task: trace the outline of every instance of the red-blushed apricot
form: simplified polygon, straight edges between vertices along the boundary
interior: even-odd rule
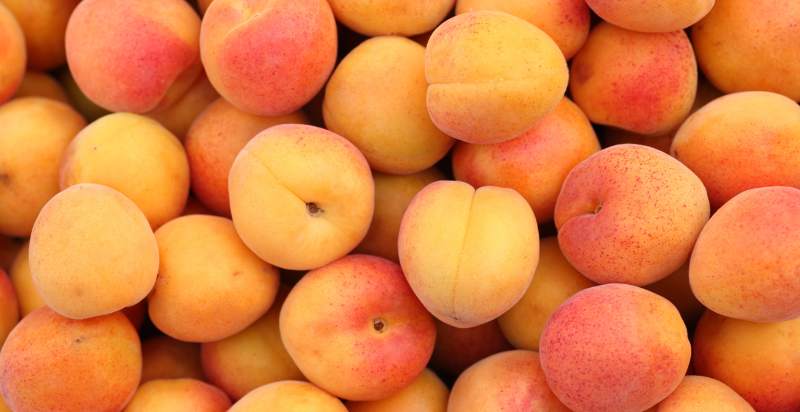
[[[429,369],[425,369],[414,381],[403,389],[386,398],[375,401],[347,402],[348,412],[405,412],[409,411],[424,412],[447,412],[449,391],[446,385]]]
[[[15,16],[25,36],[25,44],[27,51],[27,63],[28,67],[39,70],[49,70],[62,65],[66,62],[65,51],[65,33],[68,21],[73,10],[81,0],[1,0]]]
[[[53,77],[46,73],[33,71],[27,71],[14,97],[16,98],[25,97],[42,97],[47,98],[65,103],[69,103],[66,92],[61,84],[56,81]]]
[[[43,207],[35,222],[29,245],[29,263],[34,285],[46,304],[61,315],[75,319],[82,319],[111,313],[135,304],[144,299],[153,287],[158,269],[159,255],[156,240],[143,214],[130,199],[110,188],[94,184],[78,184],[58,193]]]
[[[230,206],[228,192],[228,176],[236,155],[258,133],[274,125],[286,123],[308,123],[306,118],[300,111],[288,115],[271,117],[254,115],[242,111],[221,98],[212,103],[196,117],[188,131],[184,142],[190,166],[192,191],[199,200],[213,211],[220,214],[230,216]]]
[[[170,105],[188,90],[202,71],[199,56],[199,45],[200,19],[188,3],[181,0],[84,0],[78,4],[71,16],[66,31],[66,55],[71,73],[79,87],[89,99],[108,110],[142,113]]]
[[[681,314],[689,330],[693,330],[697,322],[704,312],[705,308],[698,300],[692,291],[689,279],[689,261],[678,269],[678,270],[659,281],[646,286],[645,288],[666,298],[674,304]]]
[[[709,310],[703,315],[695,331],[693,342],[693,363],[696,373],[721,381],[729,386],[745,399],[759,412],[786,412],[800,410],[800,382],[796,378],[800,373],[800,359],[797,349],[800,345],[800,318],[776,323],[757,323],[727,318]]]
[[[631,411],[648,409],[667,397],[679,384],[689,365],[691,350],[686,328],[677,309],[666,299],[656,294],[634,286],[621,284],[607,284],[582,290],[566,301],[552,316],[545,326],[540,343],[541,365],[550,387],[559,399],[568,407],[577,412]]]
[[[285,269],[302,270],[320,267],[345,255],[357,246],[367,233],[374,209],[374,184],[367,161],[354,145],[339,135],[317,127],[301,125],[278,125],[259,133],[239,152],[230,170],[228,185],[233,222],[239,235],[248,247],[267,262]]]
[[[315,96],[323,86],[335,64],[337,49],[337,33],[333,14],[327,0],[215,0],[206,11],[203,19],[200,42],[202,60],[209,79],[221,96],[243,111],[265,116],[275,116],[288,114],[298,110]]]
[[[800,100],[800,79],[793,74],[800,72],[800,32],[797,28],[797,23],[800,18],[800,3],[792,0],[718,0],[709,14],[692,28],[692,40],[700,67],[708,79],[721,90],[727,93],[754,90],[770,91],[785,95],[795,101]]]
[[[568,71],[564,57],[557,45],[546,33],[524,20],[506,13],[490,11],[477,11],[458,15],[442,23],[431,35],[425,54],[425,73],[429,86],[427,92],[427,108],[433,123],[446,134],[460,140],[475,144],[496,143],[511,139],[521,134],[553,109],[563,97],[568,81]]]
[[[26,55],[24,34],[13,14],[0,2],[0,59],[3,63],[0,66],[0,104],[4,103],[15,94],[24,77],[26,64]]]
[[[652,32],[663,33],[681,30],[690,26],[697,22],[709,13],[714,5],[716,0],[650,0],[636,1],[614,0],[587,0],[588,6],[599,16],[604,20],[616,26],[639,32]]]
[[[61,316],[48,308],[41,308],[23,318],[7,339],[0,352],[0,392],[10,408],[16,412],[59,411],[64,412],[107,411],[120,411],[131,398],[139,383],[141,368],[141,353],[138,335],[127,319],[118,313],[82,320],[72,320]]]
[[[203,343],[201,347],[202,366],[208,381],[222,389],[234,400],[240,399],[250,391],[266,384],[283,380],[304,380],[303,376],[286,350],[281,339],[279,324],[279,315],[287,290],[280,290],[273,305],[265,315],[242,331],[220,341]]]
[[[430,362],[431,367],[443,376],[450,378],[455,378],[473,364],[493,354],[513,349],[502,333],[496,321],[492,321],[470,328],[458,328],[437,320],[436,325],[437,332],[434,350]]]
[[[125,408],[123,412],[225,412],[231,406],[231,402],[225,393],[220,389],[202,381],[193,379],[159,379],[149,381],[141,385]]]
[[[0,267],[0,349],[8,335],[20,319],[20,314],[15,290],[11,281],[4,270]]]
[[[81,90],[68,70],[62,70],[59,76],[59,79],[65,90],[72,106],[89,121],[93,121],[110,113],[109,111],[99,106],[90,100]]]
[[[531,284],[519,302],[498,318],[498,324],[503,334],[513,346],[519,349],[538,350],[540,337],[547,321],[563,302],[579,291],[595,285],[572,267],[560,251],[556,236],[540,239],[540,258]]]
[[[0,132],[0,233],[11,236],[26,237],[30,235],[35,218],[44,204],[58,192],[58,163],[70,141],[85,125],[83,118],[66,104],[45,98],[36,97],[18,98],[0,106],[0,122],[3,126]]]
[[[664,153],[646,146],[626,144],[613,146],[598,152],[576,166],[570,173],[564,183],[555,207],[555,220],[561,250],[569,262],[586,277],[597,283],[622,282],[641,286],[660,280],[678,269],[688,259],[695,241],[710,213],[707,195],[702,183],[686,166]]]
[[[19,239],[0,235],[0,269],[4,269],[10,272],[13,262],[22,246],[22,241]]]
[[[514,350],[499,353],[488,357],[474,364],[460,375],[453,386],[448,403],[448,412],[488,411],[532,411],[569,412],[569,409],[562,404],[549,388],[540,364],[539,355],[534,351]]]
[[[542,30],[554,40],[566,58],[571,58],[583,45],[588,35],[591,21],[589,9],[584,0],[458,0],[456,6],[456,14],[482,10],[492,10],[505,12],[524,19]]]
[[[755,91],[729,94],[712,101],[697,111],[685,121],[676,134],[671,147],[671,153],[700,177],[706,187],[713,208],[718,208],[738,193],[748,189],[767,186],[790,186],[800,188],[800,163],[797,159],[800,154],[800,108],[797,103],[786,97],[775,93]]]
[[[697,87],[697,66],[690,41],[682,30],[668,33],[643,33],[626,30],[607,23],[602,23],[593,28],[585,45],[572,60],[569,88],[574,100],[593,123],[611,126],[642,134],[657,134],[666,132],[675,127],[687,116],[694,100]]]
[[[33,282],[33,279],[30,271],[29,258],[29,244],[26,242],[20,250],[14,260],[9,273],[11,281],[15,290],[19,306],[20,316],[23,317],[37,309],[45,305]]]
[[[91,123],[74,138],[62,157],[59,174],[59,182],[62,189],[81,183],[93,183],[105,185],[119,191],[132,200],[141,209],[154,230],[182,213],[188,194],[190,183],[188,159],[182,145],[175,136],[153,119],[130,113],[115,113],[103,117]]]
[[[703,376],[687,375],[676,390],[654,408],[652,412],[704,412],[708,411],[725,412],[755,412],[752,406],[743,398],[728,386],[717,380]]]
[[[347,408],[342,404],[340,400],[310,383],[298,381],[286,380],[265,385],[253,391],[235,403],[228,412],[258,412],[266,410],[273,412],[348,412]]]
[[[563,182],[570,170],[580,162],[599,150],[600,146],[591,124],[581,110],[570,99],[564,98],[553,111],[546,115],[532,127],[516,138],[501,143],[484,145],[460,143],[455,147],[452,159],[454,175],[458,179],[477,187],[491,185],[512,188],[519,192],[529,202],[539,223],[551,221],[554,207]]]
[[[200,358],[200,345],[196,343],[185,342],[176,340],[167,336],[157,336],[142,341],[142,382],[160,379],[178,379],[182,378],[199,379],[205,379]]]
[[[372,222],[366,235],[355,251],[382,257],[398,262],[397,242],[401,219],[406,209],[414,196],[427,185],[435,181],[444,179],[444,174],[437,169],[432,168],[414,174],[398,176],[380,173],[374,173],[375,195],[375,206]]]
[[[223,339],[241,331],[267,312],[274,300],[279,286],[279,274],[276,268],[258,258],[238,237],[231,221],[221,217],[205,215],[189,215],[172,220],[156,231],[160,258],[158,280],[147,300],[150,318],[158,329],[176,339],[193,342],[207,342]]]
[[[539,238],[536,219],[529,205],[521,195],[512,189],[488,186],[475,189],[467,183],[452,181],[438,181],[428,185],[416,195],[404,213],[398,238],[398,252],[401,265],[411,287],[428,310],[441,321],[457,327],[473,327],[497,318],[513,306],[522,296],[529,285],[538,261]]]
[[[392,36],[382,36],[366,40],[350,52],[337,66],[326,87],[322,110],[326,127],[351,141],[365,155],[373,170],[400,175],[414,173],[431,167],[447,154],[454,141],[442,132],[431,121],[426,107],[425,48],[408,38]]]
[[[723,316],[756,322],[778,322],[800,317],[800,278],[797,271],[797,263],[800,259],[800,189],[776,186],[747,190],[734,197],[722,206],[707,223],[698,237],[691,259],[689,274],[692,290],[705,307]]]
[[[219,95],[208,80],[204,74],[199,76],[195,82],[188,91],[175,102],[167,107],[147,113],[146,116],[155,119],[177,137],[183,141],[191,125],[197,116],[207,107],[213,102],[219,98]]]
[[[289,293],[280,313],[280,334],[287,351],[308,380],[336,396],[355,401],[380,400],[408,386],[422,372],[432,353],[436,331],[433,320],[407,284],[399,265],[383,258],[366,255],[350,255],[306,274]],[[326,342],[322,348],[320,342]]]
[[[392,0],[329,0],[330,4],[337,20],[354,31],[367,36],[395,35],[412,36],[432,30],[442,22],[453,7],[455,0],[438,0],[416,1]]]

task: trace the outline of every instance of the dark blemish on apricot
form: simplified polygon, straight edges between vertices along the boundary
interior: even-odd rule
[[[242,274],[243,273],[239,270],[237,270],[232,273],[233,278],[234,277],[236,277]]]
[[[7,173],[4,172],[0,173],[0,184],[7,186],[10,186],[11,182],[11,176]]]
[[[79,344],[82,343],[85,338],[84,336],[80,336],[76,338],[75,337],[74,342],[75,344]]]
[[[603,206],[602,204],[599,204],[594,208],[593,213],[593,214],[597,214],[602,210]]]
[[[385,322],[382,318],[377,318],[372,320],[373,328],[376,332],[381,333],[383,332],[386,326]]]
[[[317,205],[317,204],[313,202],[308,202],[310,203],[306,203],[307,210],[310,216],[315,216],[315,217],[323,214],[324,210]]]

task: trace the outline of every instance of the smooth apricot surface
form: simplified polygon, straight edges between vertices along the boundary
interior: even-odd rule
[[[693,375],[687,375],[675,391],[653,409],[654,412],[703,412],[707,411],[728,412],[756,412],[751,405],[732,389],[720,381],[708,377]]]
[[[28,67],[39,70],[49,70],[62,65],[66,62],[65,49],[65,33],[68,21],[75,7],[79,4],[80,0],[2,0],[6,7],[14,14],[25,36],[25,44],[27,51],[27,63]]]
[[[184,140],[190,127],[199,114],[203,112],[210,104],[218,99],[219,95],[208,80],[204,74],[199,76],[191,87],[176,101],[168,107],[146,113],[147,116],[156,120],[178,138]]]
[[[48,74],[42,72],[32,71],[27,71],[14,97],[16,98],[25,97],[43,97],[69,104],[66,92],[61,84]]]
[[[593,11],[605,21],[626,29],[641,32],[658,32],[663,33],[681,30],[690,26],[698,21],[711,11],[715,4],[715,0],[652,0],[636,1],[614,0],[587,0],[586,2]]]
[[[637,285],[647,285],[668,276],[686,262],[698,235],[709,216],[709,203],[703,183],[686,166],[662,152],[646,146],[626,144],[613,146],[596,153],[575,167],[565,181],[555,207],[555,221],[561,250],[569,262],[588,279],[598,283],[622,282]]]
[[[132,201],[120,193],[105,186],[93,184],[77,184],[57,194],[43,208],[35,222],[29,245],[29,264],[34,283],[44,302],[55,311],[70,318],[83,319],[114,312],[137,303],[146,297],[155,284],[159,261],[158,245],[145,217]]]
[[[225,393],[220,389],[199,380],[191,379],[160,379],[147,382],[141,385],[131,400],[125,408],[123,412],[225,412],[231,406],[231,402]]]
[[[45,304],[35,286],[31,275],[29,261],[29,246],[26,242],[18,253],[9,272],[10,278],[16,292],[20,313],[22,317],[39,308],[46,305]]]
[[[265,385],[251,392],[246,396],[235,403],[228,412],[258,412],[266,410],[273,412],[348,412],[347,408],[342,404],[340,400],[315,386],[306,382],[286,380]]]
[[[41,308],[26,316],[9,336],[0,353],[0,392],[11,410],[18,412],[56,411],[71,412],[100,411],[120,411],[133,395],[139,382],[141,367],[141,353],[138,335],[125,316],[118,313],[82,320],[72,320],[61,316],[48,308]]]
[[[568,72],[564,57],[557,45],[546,33],[522,19],[502,12],[478,11],[458,15],[442,23],[432,34],[426,48],[425,61],[425,73],[429,85],[427,93],[427,107],[434,124],[446,134],[463,141],[480,144],[501,142],[518,136],[555,108],[564,95],[568,80]]]
[[[436,333],[433,320],[408,286],[398,265],[385,259],[366,255],[350,255],[306,274],[289,293],[280,313],[280,334],[286,349],[306,378],[310,381],[334,395],[345,399],[362,401],[383,399],[409,385],[424,369],[432,353]],[[324,348],[319,346],[319,342],[325,342]]]
[[[414,381],[403,389],[388,397],[377,401],[347,402],[348,412],[405,412],[409,411],[424,412],[447,412],[449,391],[447,387],[430,369],[425,369]]]
[[[337,20],[354,31],[367,36],[394,35],[411,36],[433,30],[446,16],[452,9],[455,0],[438,0],[416,1],[392,0],[329,0],[330,4]]]
[[[25,74],[26,60],[25,40],[23,32],[13,14],[0,2],[0,59],[3,63],[0,67],[0,104],[4,103],[15,94]]]
[[[689,366],[691,351],[686,328],[677,309],[665,298],[635,286],[620,284],[607,284],[586,289],[576,294],[562,305],[552,316],[544,328],[540,343],[541,365],[550,387],[559,399],[571,410],[593,412],[646,410],[664,399],[679,385]]]

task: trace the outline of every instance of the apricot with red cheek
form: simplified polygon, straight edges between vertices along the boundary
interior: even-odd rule
[[[552,219],[554,206],[563,182],[570,170],[580,162],[599,150],[600,146],[591,124],[581,110],[570,99],[564,98],[552,112],[548,114],[520,136],[502,143],[482,145],[463,143],[457,144],[452,156],[453,171],[456,178],[477,187],[491,185],[512,188],[522,194],[532,207],[538,222],[547,222]]]
[[[648,32],[665,33],[684,29],[699,21],[711,11],[715,4],[715,0],[647,0],[634,2],[622,0],[586,0],[588,6],[605,21],[619,27],[638,32]]]
[[[700,177],[707,189],[712,207],[717,209],[737,194],[748,189],[767,186],[788,186],[800,188],[800,164],[797,160],[800,155],[800,108],[796,102],[780,94],[759,91],[733,93],[716,99],[701,108],[686,120],[677,132],[671,146],[671,153]]]
[[[635,286],[620,284],[607,284],[586,289],[576,294],[562,305],[551,317],[544,329],[539,347],[542,367],[548,383],[555,395],[570,409],[579,412],[600,412],[646,410],[666,398],[681,382],[689,365],[691,350],[686,328],[677,309],[665,298]]]
[[[180,0],[86,0],[79,3],[72,14],[66,29],[66,55],[71,73],[79,87],[89,99],[108,110],[142,113],[170,105],[188,90],[202,71],[199,56],[200,19],[187,2]]]
[[[280,312],[280,334],[286,349],[305,377],[310,381],[334,395],[348,400],[367,401],[385,398],[407,386],[423,371],[432,353],[436,332],[433,320],[407,284],[399,265],[385,259],[366,255],[350,255],[306,274],[291,290]],[[321,348],[319,342],[326,342]]]
[[[800,344],[800,318],[782,322],[770,323],[756,323],[728,318],[707,310],[695,330],[693,342],[693,365],[696,373],[716,379],[728,385],[751,404],[756,411],[774,412],[795,411],[800,409],[800,381],[793,378],[800,375],[800,359],[796,350]]]
[[[697,66],[690,41],[683,31],[664,33],[642,33],[627,30],[602,22],[592,30],[586,43],[573,59],[570,74],[570,91],[574,100],[593,123],[611,126],[642,134],[657,134],[666,132],[680,124],[690,111],[697,88]]]
[[[207,9],[203,19],[200,40],[200,49],[203,63],[209,79],[221,96],[241,110],[257,115],[268,116],[286,115],[298,110],[313,98],[323,86],[334,67],[337,50],[337,33],[333,14],[327,0],[216,0]]]
[[[444,377],[451,378],[456,378],[466,369],[480,360],[499,352],[513,349],[499,328],[498,322],[494,320],[474,327],[466,328],[455,327],[437,320],[436,325],[437,330],[435,347],[430,362],[431,367]]]
[[[709,216],[709,203],[703,183],[687,167],[668,155],[650,147],[626,144],[614,146],[600,151],[576,166],[570,173],[564,183],[555,207],[555,221],[561,250],[569,262],[586,277],[597,283],[622,282],[641,286],[655,282],[669,275],[686,262],[696,239]]]
[[[426,47],[425,72],[428,83],[427,98],[428,111],[434,124],[446,134],[460,140],[477,144],[497,143],[517,137],[555,108],[564,95],[569,75],[564,57],[557,45],[546,33],[524,20],[506,13],[491,11],[477,11],[458,15],[444,22],[433,32]]]

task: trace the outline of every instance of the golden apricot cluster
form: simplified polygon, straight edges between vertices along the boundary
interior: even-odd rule
[[[0,412],[691,412],[799,412],[800,401],[800,0],[0,0]]]

